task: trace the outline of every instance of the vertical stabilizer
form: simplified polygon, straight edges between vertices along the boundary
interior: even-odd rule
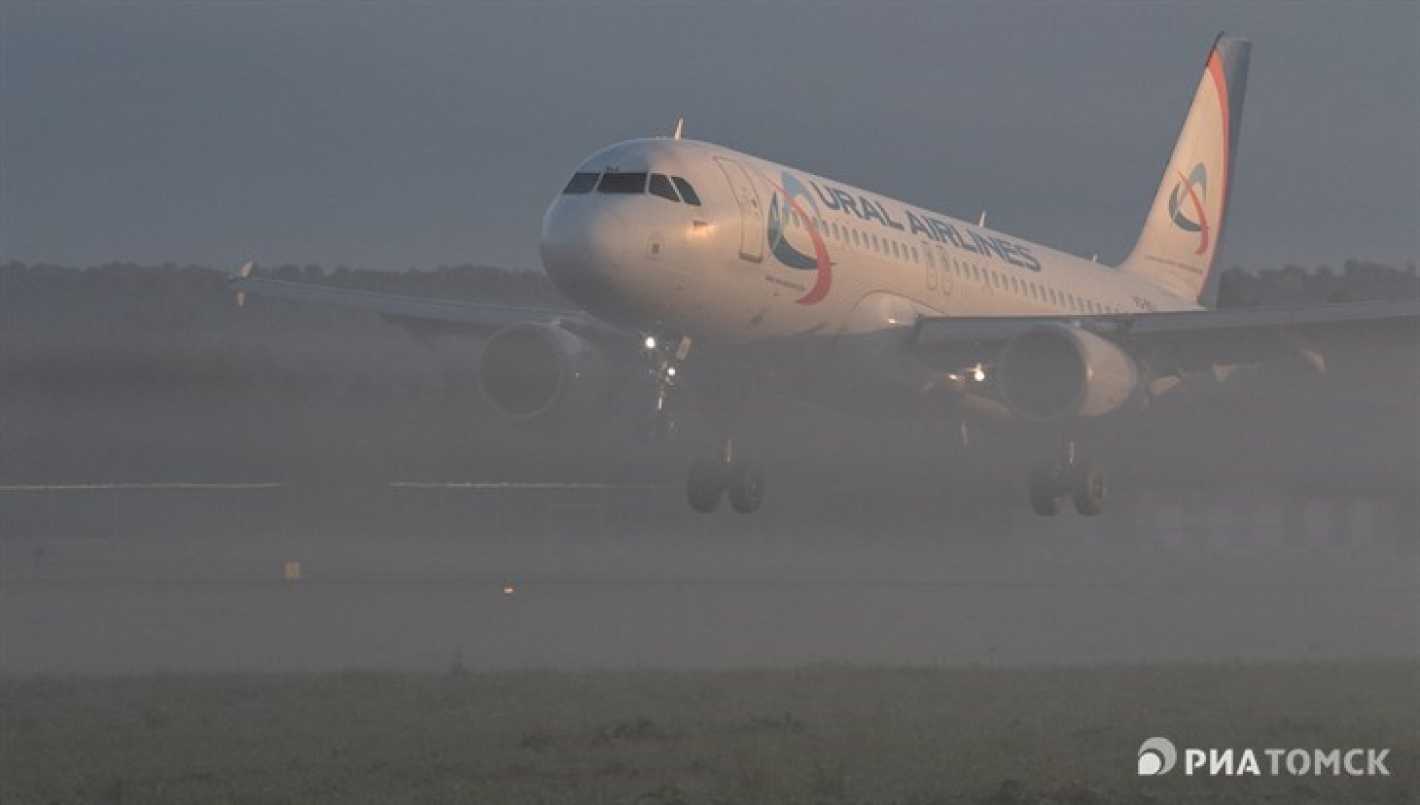
[[[1136,245],[1119,268],[1145,278],[1177,296],[1211,307],[1216,300],[1216,258],[1219,250],[1236,166],[1235,161],[1250,49],[1248,40],[1220,34],[1209,51],[1203,74]]]

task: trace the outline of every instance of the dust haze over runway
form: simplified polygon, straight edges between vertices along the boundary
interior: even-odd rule
[[[996,440],[988,451],[964,451],[952,430],[854,419],[783,403],[767,403],[752,432],[770,467],[771,498],[758,515],[693,515],[684,504],[685,442],[647,446],[614,429],[543,434],[511,430],[494,419],[471,385],[462,341],[427,346],[367,315],[317,315],[287,304],[232,309],[220,286],[199,274],[196,311],[167,322],[146,295],[129,296],[120,273],[89,285],[65,311],[6,317],[4,425],[0,439],[0,671],[145,672],[156,670],[731,668],[815,663],[1024,665],[1250,659],[1415,658],[1420,624],[1416,552],[1416,384],[1405,355],[1374,354],[1319,379],[1287,371],[1180,400],[1149,423],[1123,424],[1101,451],[1117,479],[1104,516],[1037,518],[1026,507],[1019,475],[1034,447]]]

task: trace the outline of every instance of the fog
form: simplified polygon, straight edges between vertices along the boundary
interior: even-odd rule
[[[574,395],[586,408],[515,425],[479,390],[480,340],[451,326],[262,298],[236,299],[227,271],[255,259],[260,277],[387,293],[557,308],[571,305],[538,269],[538,221],[575,164],[607,143],[667,133],[684,116],[688,135],[784,163],[1111,264],[1128,250],[1216,32],[1252,39],[1251,72],[1239,148],[1224,161],[1227,238],[1216,241],[1220,308],[1418,299],[1420,61],[1414,4],[252,3],[143,1],[11,4],[0,11],[0,802],[198,802],[814,803],[1413,802],[1420,777],[1420,333],[1389,321],[1386,339],[1327,351],[1323,373],[1297,332],[1278,333],[1297,358],[1199,375],[1162,396],[1132,394],[1123,413],[1079,424],[1085,459],[1110,477],[1103,515],[1034,515],[1026,474],[1059,444],[1047,427],[954,420],[962,396],[922,394],[946,381],[1001,392],[1006,370],[917,365],[895,418],[858,417],[787,396],[779,370],[717,384],[715,344],[700,343],[674,376],[693,398],[668,440],[648,440],[649,356],[607,350],[608,393]],[[768,495],[758,512],[691,512],[687,465],[724,437],[692,408],[743,395],[729,495],[740,508],[762,462]],[[1145,767],[1172,738],[1186,759],[1201,747],[1315,747],[1316,768],[1253,779]],[[529,366],[543,344],[530,337],[487,365],[544,394],[567,377]],[[1323,772],[1326,746],[1391,754],[1394,773]],[[867,370],[891,332],[832,355]],[[854,372],[854,392],[880,403],[884,373]]]
[[[376,317],[256,300],[237,310],[217,273],[116,267],[86,272],[9,266],[0,480],[0,668],[8,672],[202,670],[733,668],[817,663],[1024,666],[1183,661],[1413,658],[1417,651],[1417,389],[1413,352],[1370,351],[1364,359],[1336,360],[1325,377],[1285,367],[1162,399],[1148,417],[1122,419],[1097,445],[1114,487],[1104,516],[1039,518],[1028,510],[1022,480],[1042,446],[1001,434],[968,451],[950,426],[851,418],[775,397],[764,402],[741,438],[768,461],[770,496],[760,513],[695,515],[684,505],[685,460],[698,446],[695,422],[681,440],[645,445],[620,416],[612,429],[583,421],[550,433],[509,427],[487,407],[473,381],[478,342],[462,338],[420,339]],[[1275,272],[1251,280],[1251,294],[1318,292],[1344,280],[1358,293],[1410,288],[1413,273],[1357,267],[1326,280]],[[531,279],[474,271],[461,283],[527,301],[547,291]],[[453,291],[456,275],[389,275],[393,291],[441,282]]]

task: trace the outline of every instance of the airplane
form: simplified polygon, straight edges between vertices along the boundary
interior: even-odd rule
[[[1122,412],[1138,410],[1196,377],[1240,365],[1298,359],[1322,372],[1333,350],[1378,343],[1415,344],[1419,317],[1414,299],[1286,309],[1216,310],[1218,260],[1234,178],[1250,49],[1247,39],[1218,34],[1135,245],[1117,267],[1074,256],[987,227],[985,214],[971,223],[802,170],[683,136],[683,118],[670,136],[635,139],[605,147],[583,160],[543,215],[540,252],[546,274],[578,310],[544,309],[388,295],[260,277],[248,262],[231,281],[240,298],[254,294],[375,311],[394,321],[472,330],[485,336],[478,371],[480,389],[496,409],[516,422],[549,422],[606,408],[609,392],[643,378],[647,429],[666,437],[691,403],[713,427],[716,445],[691,462],[684,491],[691,509],[710,513],[725,497],[738,513],[757,511],[765,498],[765,470],[734,441],[748,401],[769,388],[856,413],[906,412],[959,424],[965,442],[975,426],[1018,428],[1050,443],[1047,457],[1028,472],[1027,499],[1037,515],[1055,515],[1067,497],[1081,516],[1101,513],[1107,489],[1105,472],[1087,457],[1087,435]]]

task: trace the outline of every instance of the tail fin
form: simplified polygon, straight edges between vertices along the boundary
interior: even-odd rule
[[[1219,34],[1209,52],[1204,72],[1136,245],[1120,268],[1145,278],[1176,295],[1210,307],[1215,303],[1217,289],[1216,264],[1234,173],[1250,48],[1248,40]]]

